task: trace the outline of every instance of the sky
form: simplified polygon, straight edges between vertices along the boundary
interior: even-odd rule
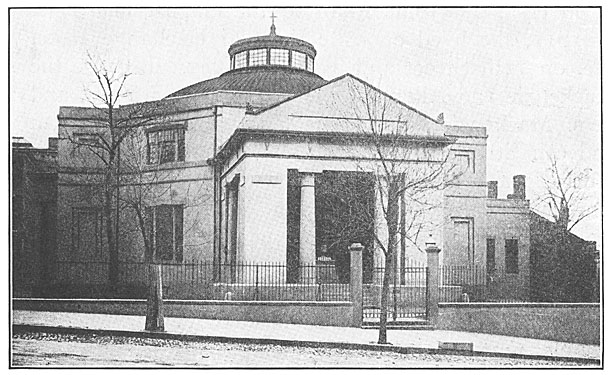
[[[599,9],[574,8],[502,9],[248,9],[65,9],[11,10],[9,29],[9,115],[11,135],[25,137],[37,147],[46,147],[48,137],[57,136],[57,115],[60,106],[88,106],[84,91],[95,84],[86,64],[88,52],[133,74],[128,81],[130,96],[125,103],[159,99],[185,86],[220,75],[229,69],[228,46],[238,39],[268,34],[273,10],[278,34],[303,39],[313,44],[317,51],[314,72],[329,80],[350,72],[433,118],[443,112],[446,125],[486,126],[488,135],[487,180],[498,180],[500,198],[512,193],[512,176],[519,174],[527,175],[527,198],[535,202],[543,195],[542,176],[549,164],[547,155],[556,155],[564,167],[592,170],[589,190],[594,204],[601,205],[601,69]],[[601,210],[574,228],[575,233],[601,246]]]

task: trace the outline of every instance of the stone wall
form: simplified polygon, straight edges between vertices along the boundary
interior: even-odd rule
[[[349,302],[288,302],[256,301],[252,302],[234,301],[189,301],[167,300],[164,304],[164,316],[169,317],[177,317],[224,320],[250,321],[335,326],[350,326],[353,308],[353,304]],[[146,315],[146,300],[99,300],[75,299],[69,300],[13,299],[13,310],[59,311],[70,312],[133,315]]]
[[[571,342],[594,345],[600,345],[600,305],[593,303],[439,303],[439,322],[438,329],[447,330],[465,331],[540,339]]]

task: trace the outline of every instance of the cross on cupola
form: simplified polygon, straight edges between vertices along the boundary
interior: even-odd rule
[[[276,28],[274,23],[274,19],[279,17],[274,15],[274,13],[273,11],[270,18],[272,19],[272,24],[270,30],[270,34],[271,36],[275,36],[276,34]]]

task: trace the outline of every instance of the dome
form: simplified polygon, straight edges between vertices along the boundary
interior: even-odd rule
[[[247,38],[236,41],[229,48],[228,52],[230,56],[230,70],[218,77],[200,82],[189,86],[170,94],[167,98],[206,93],[222,90],[248,92],[299,94],[309,91],[328,82],[314,73],[314,62],[316,51],[313,45],[308,42],[295,38],[276,35],[276,26],[272,24],[269,35]]]
[[[216,78],[207,80],[188,86],[169,95],[168,98],[212,92],[223,90],[232,91],[250,92],[273,93],[300,94],[311,90],[328,82],[312,72],[292,68],[278,67],[267,67],[263,66],[255,68],[246,68],[235,70],[231,70]]]

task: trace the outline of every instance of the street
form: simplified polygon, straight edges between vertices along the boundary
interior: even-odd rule
[[[403,354],[388,352],[323,348],[293,347],[273,345],[225,343],[190,342],[172,340],[86,335],[53,334],[32,332],[13,334],[12,347],[12,366],[20,367],[217,367],[359,367],[382,368],[443,367],[484,367],[493,368],[508,367],[517,368],[590,366],[583,364],[570,362],[467,356],[420,354]]]

